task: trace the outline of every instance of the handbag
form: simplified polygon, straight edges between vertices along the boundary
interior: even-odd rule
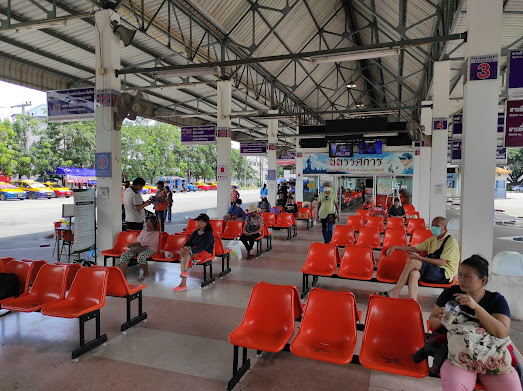
[[[483,374],[506,374],[512,372],[511,357],[508,347],[511,343],[510,337],[498,338],[492,335],[477,322],[466,321],[461,323],[448,325],[446,326],[448,330],[448,359],[452,365],[465,369],[468,371]]]
[[[227,245],[227,248],[231,249],[231,257],[232,259],[241,260],[242,258],[242,253],[241,251],[240,240],[237,238],[233,240]]]

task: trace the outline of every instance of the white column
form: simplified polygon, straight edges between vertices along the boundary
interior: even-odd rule
[[[472,80],[470,76],[464,87],[464,103],[461,186],[461,256],[463,260],[471,255],[478,253],[484,256],[490,263],[493,255],[493,227],[495,168],[497,115],[498,111],[499,83],[498,79],[486,80]],[[467,56],[500,55],[502,20],[502,2],[482,0],[467,1],[468,40],[466,44]],[[499,61],[497,73],[499,76]]]
[[[230,206],[231,188],[231,177],[232,173],[231,166],[231,146],[230,129],[227,137],[217,137],[217,168],[224,166],[227,172],[226,179],[217,180],[217,217],[220,218],[226,214]],[[217,102],[217,128],[231,128],[231,85],[230,81],[226,80],[217,82],[218,101]]]
[[[419,192],[420,170],[420,157],[419,153],[419,148],[415,148],[413,159],[413,164],[414,168],[412,180],[412,204],[418,211],[419,205]]]
[[[96,132],[96,153],[111,152],[111,177],[97,178],[98,195],[97,200],[97,244],[98,252],[112,248],[115,240],[121,231],[122,224],[121,177],[122,173],[121,152],[121,132],[114,130],[114,111],[112,106],[100,106],[95,108]],[[116,93],[120,93],[120,80],[115,75],[115,70],[120,68],[120,38],[114,34],[110,24],[111,20],[119,21],[119,15],[111,10],[104,10],[95,12],[96,31],[95,38],[95,87],[96,91],[105,90],[112,90]],[[102,191],[107,194],[105,198],[101,195]]]
[[[424,147],[422,146],[420,149],[419,164],[417,168],[419,175],[418,205],[414,204],[416,210],[420,213],[420,217],[424,219],[426,224],[430,225],[430,175],[431,153],[432,148],[428,146]],[[432,126],[432,107],[421,108],[421,117],[420,122],[425,128],[425,134],[428,135],[432,134],[431,128]],[[431,104],[433,101],[424,101],[423,104]]]
[[[296,140],[296,156],[295,161],[296,161],[295,165],[296,169],[296,184],[295,189],[296,193],[296,202],[303,202],[303,154],[302,150],[300,146],[300,140],[298,137]],[[296,130],[299,135],[299,125]]]
[[[450,81],[450,61],[440,61],[434,63],[433,102],[433,120],[437,118],[445,118],[447,126],[443,129],[433,129],[432,134],[430,184],[430,211],[428,225],[436,217],[441,216],[446,217],[446,172],[447,166],[448,132],[449,99]]]
[[[277,182],[277,147],[278,124],[278,119],[268,119],[268,144],[276,146],[272,151],[269,147],[267,152],[268,164],[268,173],[272,170],[276,170],[276,176],[274,180],[268,180],[268,200],[270,204],[274,206],[276,202]],[[276,110],[269,110],[268,113],[271,114],[276,114],[279,112]]]

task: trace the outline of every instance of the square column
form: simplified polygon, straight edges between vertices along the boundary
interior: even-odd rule
[[[268,143],[269,147],[267,152],[268,164],[268,200],[271,205],[274,206],[276,202],[277,184],[277,147],[278,125],[278,119],[268,119]],[[276,174],[273,180],[270,176],[271,170],[274,170]],[[268,113],[271,114],[278,114],[278,110],[269,110]]]
[[[298,137],[296,140],[296,154],[295,158],[296,176],[296,184],[295,188],[296,202],[303,202],[303,154],[302,150],[300,146],[300,140]],[[296,129],[296,133],[299,134],[299,125]]]
[[[477,73],[469,76],[464,88],[464,95],[461,192],[461,258],[465,259],[473,254],[479,253],[491,262],[493,254],[493,229],[496,138],[499,91],[499,61],[495,63],[485,62],[486,69],[479,70],[484,76],[488,72],[493,78],[478,78]],[[502,20],[502,2],[485,0],[467,1],[468,39],[466,45],[467,57],[478,56],[500,55]]]
[[[418,205],[414,204],[414,205],[419,212],[421,217],[425,220],[426,224],[430,224],[430,181],[431,159],[432,148],[429,146],[423,146],[423,140],[420,149],[419,163],[415,172],[417,172],[419,176]],[[425,128],[425,134],[428,135],[432,134],[432,108],[427,107],[421,109],[421,117],[420,122]],[[431,104],[433,101],[424,101],[423,104]]]
[[[432,140],[430,183],[430,208],[428,224],[436,217],[441,216],[446,217],[446,182],[448,139],[449,94],[450,86],[450,61],[440,61],[434,63],[433,98]]]
[[[217,218],[220,218],[226,214],[230,206],[231,188],[231,176],[232,172],[231,165],[231,121],[230,117],[231,113],[231,107],[232,87],[230,81],[226,80],[217,82],[217,91],[218,95],[217,106],[217,128],[220,129],[224,128],[228,129],[224,136],[218,132],[217,142],[216,155],[218,172],[217,181]],[[226,176],[220,173],[220,167],[225,167]],[[219,179],[221,174],[223,179]]]
[[[98,252],[112,248],[115,241],[122,228],[122,192],[121,188],[122,176],[121,147],[121,132],[114,129],[114,106],[97,106],[95,110],[96,132],[96,153],[110,152],[111,177],[97,177],[97,232],[96,230]],[[118,35],[114,34],[110,24],[112,20],[120,21],[119,15],[111,10],[95,11],[95,18],[97,34],[95,34],[95,88],[96,92],[111,90],[111,95],[120,94],[120,79],[115,76],[115,70],[120,68],[120,40]]]

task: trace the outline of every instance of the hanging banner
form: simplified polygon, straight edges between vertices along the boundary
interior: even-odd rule
[[[241,142],[240,145],[240,154],[246,156],[254,156],[265,155],[267,152],[267,143],[265,142]]]
[[[448,124],[447,126],[448,120],[448,118],[446,117],[434,117],[433,120],[433,130],[447,130],[448,128]]]
[[[80,190],[74,190],[73,194],[74,198],[74,233],[73,252],[78,253],[90,250],[95,247],[95,189],[82,189]]]
[[[507,164],[507,151],[505,147],[497,147],[496,160],[496,164]]]
[[[210,145],[215,144],[216,140],[216,128],[213,124],[208,126],[188,127],[181,127],[181,145]]]
[[[505,136],[504,128],[505,122],[505,117],[504,113],[498,113],[497,135],[497,145],[498,147],[502,147],[504,146]]]
[[[462,154],[462,141],[453,141],[452,143],[451,160],[451,164],[455,165],[459,165],[461,164]]]
[[[513,50],[509,51],[508,58],[508,76],[507,91],[507,95],[510,99],[510,97],[523,96],[523,50]]]
[[[394,173],[398,175],[412,175],[414,170],[413,161],[413,157],[414,151],[408,152],[385,152],[381,154],[357,154],[356,152],[352,158],[330,158],[328,153],[304,154],[304,165],[303,174],[316,174],[320,173],[345,174],[360,174],[369,175]]]
[[[506,103],[505,117],[506,115],[505,124],[505,147],[523,147],[523,100],[507,100]]]
[[[464,115],[460,114],[458,115],[453,115],[453,120],[452,139],[456,140],[460,140],[462,137],[463,120],[463,116]]]
[[[47,92],[48,122],[65,122],[90,120],[94,119],[95,103],[95,91],[93,87],[81,88],[67,90],[51,91]]]
[[[488,80],[497,78],[498,68],[498,54],[493,54],[491,55],[475,56],[471,56],[469,60],[469,80],[473,81],[476,80]]]

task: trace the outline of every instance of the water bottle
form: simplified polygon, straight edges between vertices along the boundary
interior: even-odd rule
[[[445,309],[446,311],[444,316],[441,321],[441,322],[444,326],[447,325],[451,325],[459,314],[460,312],[460,304],[453,300],[449,301],[445,304]]]

